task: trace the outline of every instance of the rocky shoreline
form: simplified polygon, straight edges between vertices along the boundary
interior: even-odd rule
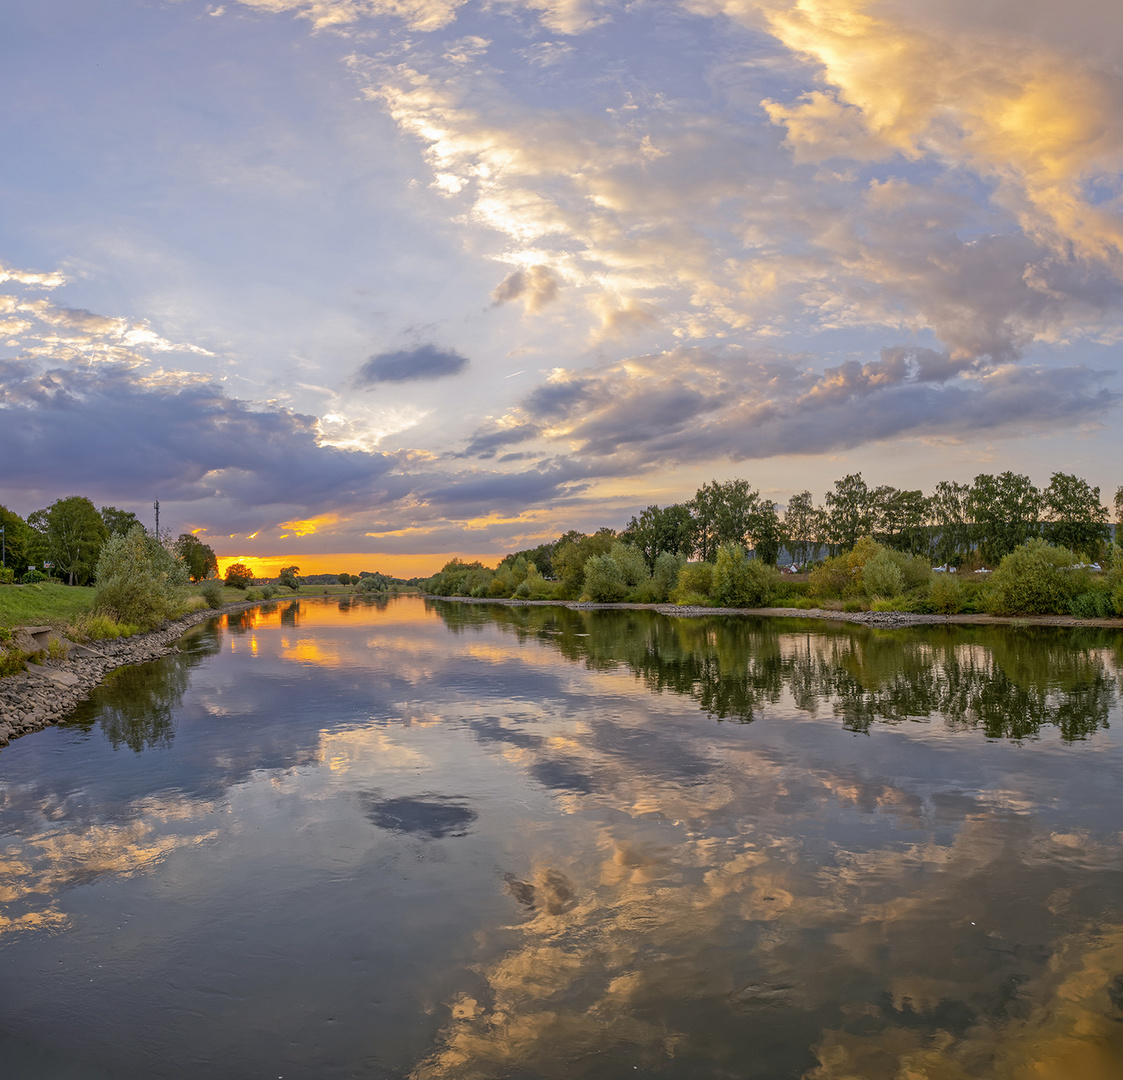
[[[601,603],[560,600],[532,600],[509,598],[483,598],[425,595],[425,599],[477,604],[491,604],[507,606],[547,606],[564,607],[574,610],[650,610],[667,616],[696,617],[717,615],[762,618],[785,618],[814,619],[845,622],[877,627],[899,627],[925,625],[984,625],[1110,628],[1123,629],[1123,618],[1097,619],[1081,619],[1071,616],[1001,616],[982,614],[917,614],[902,612],[847,612],[818,608],[732,608],[683,606],[655,603]]]
[[[38,664],[28,663],[26,671],[0,679],[0,747],[8,746],[11,740],[58,723],[73,711],[105,677],[110,671],[126,665],[143,663],[175,651],[177,641],[190,627],[230,611],[240,610],[255,605],[248,603],[236,603],[218,610],[199,609],[172,621],[155,630],[119,639],[100,641],[85,645],[70,643],[67,658]]]

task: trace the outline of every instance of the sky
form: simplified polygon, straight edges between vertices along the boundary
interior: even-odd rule
[[[818,499],[844,474],[910,489],[1012,468],[1044,487],[1054,471],[1077,473],[1110,497],[1123,481],[1123,326],[1123,7],[1114,0],[635,0],[5,0],[0,50],[0,502],[23,515],[73,493],[159,520],[257,568],[430,574],[454,553],[488,562],[575,529],[620,528],[645,506],[687,500],[703,481],[741,477],[779,504],[806,488]]]

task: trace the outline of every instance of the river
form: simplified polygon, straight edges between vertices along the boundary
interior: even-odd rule
[[[966,1078],[1118,1080],[1123,1074],[1123,634],[1117,631],[943,626],[885,630],[800,620],[666,617],[650,612],[497,607],[406,598],[291,600],[220,618],[192,630],[172,657],[119,672],[64,725],[18,740],[0,754],[0,1072],[6,1079],[461,1080],[651,1077],[699,1080],[960,1080]]]

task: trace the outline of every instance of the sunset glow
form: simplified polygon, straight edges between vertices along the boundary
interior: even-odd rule
[[[0,503],[23,516],[71,493],[136,512],[145,523],[189,533],[263,576],[286,564],[314,572],[430,573],[456,553],[489,562],[576,529],[619,528],[646,506],[688,500],[702,481],[742,477],[781,506],[805,488],[818,498],[844,474],[911,490],[1013,468],[1044,487],[1053,471],[1073,472],[1110,494],[1119,486],[1123,261],[1123,8],[1106,0],[951,3],[924,0],[701,0],[652,6],[611,1],[485,4],[467,0],[161,0],[104,5],[65,0],[14,0],[6,9],[8,101],[46,101],[33,117],[10,109],[4,131],[6,228],[0,253],[0,454],[6,466]]]

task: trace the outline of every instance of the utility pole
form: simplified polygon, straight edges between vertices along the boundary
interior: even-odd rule
[[[155,534],[158,541],[159,538],[159,507],[160,505],[158,500],[154,501],[155,519]]]

